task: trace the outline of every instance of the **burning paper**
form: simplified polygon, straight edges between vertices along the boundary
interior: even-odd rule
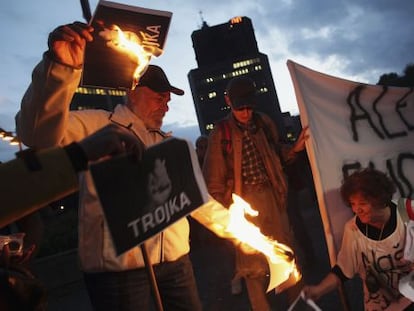
[[[108,47],[125,54],[126,56],[130,58],[132,62],[136,63],[136,67],[132,76],[133,78],[132,87],[133,90],[138,83],[140,78],[145,71],[149,63],[152,56],[152,51],[146,50],[139,37],[135,33],[127,31],[124,31],[116,25],[113,25],[109,28],[104,28],[99,34],[106,42]]]
[[[244,215],[247,213],[251,216],[257,215],[257,211],[253,210],[248,203],[238,196],[233,194],[233,203],[228,210],[218,202],[213,199],[192,213],[191,216],[220,237],[235,240],[241,244],[243,251],[248,247],[264,254],[268,262],[270,274],[270,281],[267,290],[267,292],[274,288],[278,293],[295,284],[301,279],[301,275],[296,266],[293,252],[291,248],[268,237],[262,234],[259,228],[247,220]]]
[[[84,67],[82,79],[82,86],[134,89],[148,66],[152,56],[158,57],[162,54],[172,16],[171,12],[149,9],[100,0],[90,23],[94,30],[93,34],[94,40],[86,45]]]

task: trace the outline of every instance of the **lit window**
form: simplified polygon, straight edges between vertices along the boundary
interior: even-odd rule
[[[237,17],[232,18],[230,21],[231,24],[235,24],[240,23],[242,22],[242,18],[241,16],[237,16]]]
[[[208,95],[208,96],[210,99],[216,97],[217,95],[217,94],[214,90],[212,93],[211,91]]]
[[[260,58],[253,58],[255,59],[250,59],[241,61],[239,62],[233,63],[233,68],[236,69],[241,67],[245,67],[256,63],[260,63]]]

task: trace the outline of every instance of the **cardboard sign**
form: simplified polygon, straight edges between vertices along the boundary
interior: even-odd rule
[[[130,89],[135,87],[136,81],[134,78],[134,73],[138,66],[142,65],[144,70],[148,64],[142,59],[136,56],[135,52],[140,52],[144,51],[148,58],[144,60],[147,62],[151,56],[160,56],[163,52],[172,16],[172,12],[155,10],[100,0],[90,23],[94,28],[93,36],[94,40],[86,45],[83,74],[81,84],[84,86],[92,86],[97,87]]]
[[[186,216],[200,206],[207,202],[208,194],[194,149],[189,142],[175,138],[169,138],[164,141],[151,147],[146,150],[141,161],[137,161],[128,156],[117,157],[92,165],[90,169],[114,244],[118,255],[138,245],[144,241],[160,232],[178,220]]]

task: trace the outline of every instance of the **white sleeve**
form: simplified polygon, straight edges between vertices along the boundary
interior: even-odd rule
[[[349,222],[346,223],[344,230],[344,234],[342,240],[341,248],[338,254],[337,259],[337,264],[341,269],[344,274],[347,278],[351,278],[358,273],[357,261],[358,247],[357,238],[355,235],[355,230],[358,230],[354,224],[355,220],[353,217]]]
[[[414,260],[414,222],[413,220],[409,220],[406,226],[406,236],[404,250],[404,259],[413,262]]]

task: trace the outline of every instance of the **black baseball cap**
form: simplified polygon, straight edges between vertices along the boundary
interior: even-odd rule
[[[185,95],[183,90],[173,86],[170,84],[166,75],[161,67],[154,65],[149,65],[143,76],[141,77],[137,86],[145,86],[156,92],[165,92],[169,91],[177,95]]]
[[[256,95],[256,87],[255,83],[251,78],[247,77],[238,77],[231,79],[226,88],[226,92],[229,98],[234,109],[239,109],[245,107],[249,107],[253,108],[257,106]]]

